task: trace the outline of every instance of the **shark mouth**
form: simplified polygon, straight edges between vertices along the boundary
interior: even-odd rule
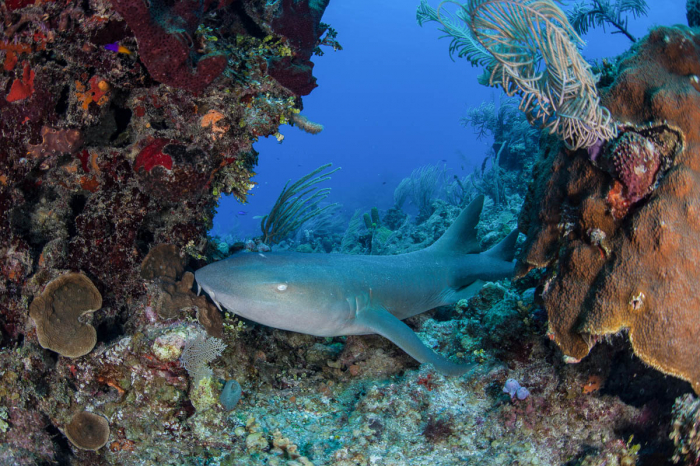
[[[224,312],[219,302],[216,298],[215,293],[212,291],[205,290],[205,292],[217,307],[222,313]],[[197,283],[197,295],[198,297],[201,293],[203,288],[202,287],[198,281]]]

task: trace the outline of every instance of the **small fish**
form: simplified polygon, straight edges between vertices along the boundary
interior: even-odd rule
[[[118,42],[113,42],[115,43],[108,44],[103,47],[106,49],[112,51],[116,53],[131,54],[132,52],[128,49],[125,47],[121,46]]]
[[[238,210],[237,215],[245,215],[248,213],[245,211],[239,211]]]

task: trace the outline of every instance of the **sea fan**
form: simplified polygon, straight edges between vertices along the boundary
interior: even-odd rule
[[[526,115],[530,123],[538,125],[560,135],[571,149],[591,146],[599,140],[608,140],[617,134],[608,110],[600,105],[594,77],[588,64],[579,53],[577,46],[583,42],[569,23],[564,12],[550,0],[470,0],[464,5],[458,4],[459,12],[449,15],[443,6],[451,1],[441,3],[437,10],[433,10],[423,0],[418,11],[419,22],[438,21],[443,27],[443,31],[454,38],[449,51],[487,68],[490,86],[502,86],[508,96],[516,95],[521,98],[519,107]],[[461,20],[465,25],[455,24],[455,18]]]
[[[181,364],[192,378],[194,386],[197,386],[202,379],[213,376],[213,372],[209,366],[209,364],[222,354],[227,345],[221,339],[214,337],[209,337],[202,332],[198,332],[194,338],[187,340],[180,359]]]

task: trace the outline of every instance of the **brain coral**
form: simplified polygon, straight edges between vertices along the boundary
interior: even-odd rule
[[[535,177],[519,222],[520,230],[529,235],[517,268],[520,275],[535,267],[547,267],[550,272],[544,287],[543,298],[549,317],[549,337],[557,343],[571,363],[580,360],[602,336],[627,330],[635,353],[648,364],[666,373],[690,381],[695,391],[700,393],[700,293],[696,290],[700,277],[700,62],[700,37],[685,27],[661,28],[653,30],[619,65],[619,72],[611,86],[603,92],[602,102],[622,124],[620,137],[602,146],[600,154],[567,151],[553,142],[545,147],[543,156],[534,170]]]
[[[102,296],[87,276],[77,273],[67,273],[50,282],[41,296],[35,298],[30,305],[30,316],[36,324],[38,340],[42,347],[55,351],[64,356],[73,358],[85,355],[93,349],[96,343],[96,331],[93,326],[80,322],[79,318],[85,314],[94,312],[102,307]]]

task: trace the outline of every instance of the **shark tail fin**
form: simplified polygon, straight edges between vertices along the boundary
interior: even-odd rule
[[[455,221],[447,230],[430,248],[434,251],[456,254],[463,254],[478,253],[480,250],[479,243],[477,239],[476,225],[478,224],[484,201],[484,195],[479,195],[466,207],[462,211]]]
[[[497,244],[483,253],[492,257],[498,259],[508,262],[512,262],[515,254],[515,245],[519,232],[517,228],[516,228]]]

